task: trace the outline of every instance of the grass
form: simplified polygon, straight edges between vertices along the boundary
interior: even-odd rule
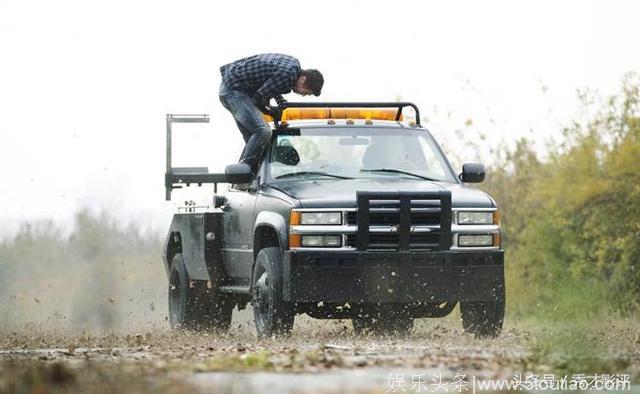
[[[520,326],[531,331],[532,335],[527,344],[530,355],[526,361],[526,368],[536,371],[559,374],[570,374],[583,373],[587,374],[618,373],[628,372],[640,352],[640,342],[637,337],[640,333],[640,326],[637,318],[623,315],[614,311],[609,302],[611,298],[608,289],[601,283],[588,283],[567,279],[562,286],[544,289],[535,305],[520,305],[511,317],[518,322]]]

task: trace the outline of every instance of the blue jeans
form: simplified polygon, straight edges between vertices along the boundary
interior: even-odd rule
[[[226,109],[230,111],[233,116],[246,144],[241,155],[240,161],[247,163],[255,170],[257,168],[264,149],[271,138],[272,132],[267,122],[263,119],[262,114],[253,103],[252,98],[247,94],[243,92],[230,89],[222,82],[220,86],[219,97],[221,102]]]

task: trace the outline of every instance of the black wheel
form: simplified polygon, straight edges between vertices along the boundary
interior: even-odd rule
[[[504,287],[497,293],[495,301],[460,302],[461,317],[463,328],[466,332],[473,334],[477,337],[494,337],[499,335],[503,325],[505,309],[505,298]]]
[[[168,300],[170,325],[174,329],[203,329],[228,330],[231,320],[233,306],[232,299],[227,295],[221,294],[213,289],[208,289],[206,281],[194,281],[190,280],[181,254],[176,254],[172,261],[169,279]]]
[[[292,330],[294,322],[294,309],[292,304],[284,302],[282,296],[282,253],[278,247],[271,247],[260,250],[257,256],[253,275],[252,288],[252,302],[254,313],[254,319],[257,331],[259,337],[271,337],[275,335],[288,335]]]
[[[384,313],[380,312],[380,313],[358,316],[351,318],[354,331],[357,335],[408,335],[412,331],[414,319],[403,313],[392,313],[394,312]]]

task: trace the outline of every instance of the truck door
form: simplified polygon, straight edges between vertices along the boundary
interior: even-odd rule
[[[226,196],[227,198],[224,209],[224,230],[225,238],[223,254],[224,253],[225,268],[236,284],[249,284],[251,273],[251,269],[253,262],[253,226],[255,217],[254,210],[258,192],[255,190],[250,191],[245,188],[239,188],[238,185],[232,185],[229,189]]]

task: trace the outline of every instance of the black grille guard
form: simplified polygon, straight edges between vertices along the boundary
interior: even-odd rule
[[[399,251],[409,251],[411,248],[411,233],[412,229],[411,220],[411,202],[417,200],[429,200],[439,202],[440,212],[440,221],[438,250],[449,250],[452,241],[451,232],[452,215],[451,204],[451,192],[447,191],[427,192],[379,192],[357,191],[357,226],[356,249],[359,251],[366,251],[369,247],[370,235],[369,220],[371,201],[399,201],[399,216],[398,233],[399,237],[398,248]]]

